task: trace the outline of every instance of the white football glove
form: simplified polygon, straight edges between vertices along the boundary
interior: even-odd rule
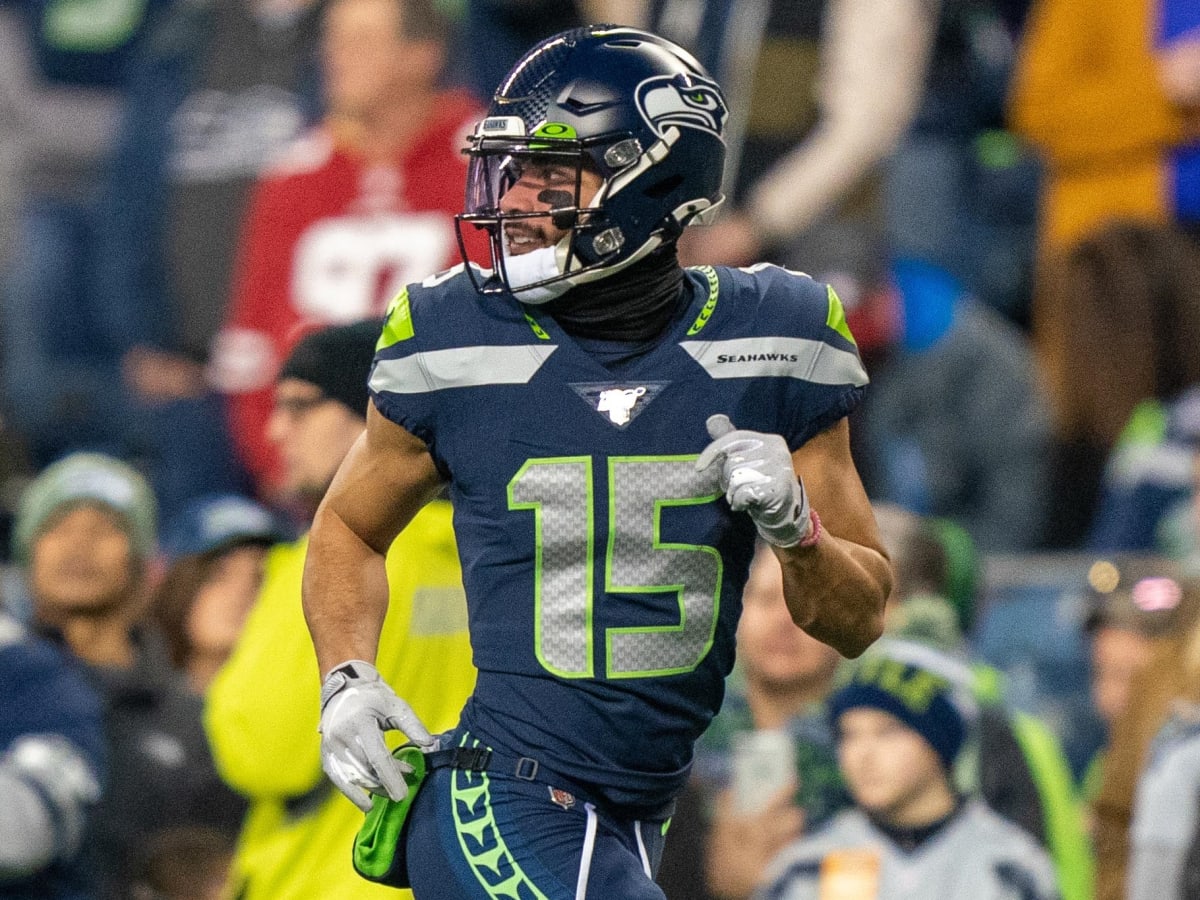
[[[805,490],[793,467],[792,458],[784,438],[778,435],[736,429],[726,414],[709,416],[706,426],[712,441],[701,453],[696,463],[698,472],[717,464],[717,478],[732,510],[748,512],[764,541],[779,547],[795,546],[811,536],[814,527]]]
[[[383,794],[396,801],[402,800],[409,790],[403,775],[412,771],[411,767],[392,756],[383,739],[383,732],[398,729],[412,742],[426,748],[433,748],[436,742],[408,704],[396,695],[374,666],[361,660],[350,660],[334,668],[325,679],[321,692],[321,756],[323,769],[336,787],[365,812],[371,811],[371,799],[367,792]]]

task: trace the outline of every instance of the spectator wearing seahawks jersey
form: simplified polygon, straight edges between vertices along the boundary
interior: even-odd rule
[[[83,856],[84,836],[100,794],[104,768],[105,744],[99,699],[67,655],[38,637],[0,606],[0,734],[0,871],[0,898],[8,900],[91,900],[94,877]]]
[[[72,655],[101,699],[107,754],[107,788],[84,844],[96,868],[96,898],[124,898],[133,872],[149,839],[161,830],[179,825],[201,825],[233,837],[244,813],[244,802],[222,784],[215,770],[201,723],[201,703],[170,665],[158,633],[145,622],[148,576],[156,545],[155,502],[146,481],[132,467],[100,454],[76,453],[45,469],[23,494],[15,526],[14,554],[27,575],[35,628]]]

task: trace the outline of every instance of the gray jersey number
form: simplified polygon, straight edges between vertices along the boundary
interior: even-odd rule
[[[604,674],[610,678],[635,678],[689,672],[703,660],[712,645],[719,605],[723,563],[718,549],[705,545],[663,542],[660,534],[662,511],[668,507],[710,503],[720,496],[709,476],[694,471],[695,456],[679,457],[616,457],[608,459],[608,538],[605,562],[605,594],[673,594],[675,609],[664,613],[662,625],[606,628]],[[591,457],[529,459],[508,485],[508,505],[510,510],[532,510],[535,514],[536,552],[535,589],[535,651],[541,666],[560,677],[595,677],[593,637],[595,542],[595,501]]]

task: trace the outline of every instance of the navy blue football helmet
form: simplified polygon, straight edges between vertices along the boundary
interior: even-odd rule
[[[490,236],[492,273],[481,275],[467,268],[481,293],[512,291],[524,302],[542,303],[571,287],[611,275],[678,237],[688,223],[706,220],[724,199],[720,188],[725,156],[724,130],[729,113],[719,87],[688,52],[661,37],[635,28],[599,25],[564,32],[539,43],[520,60],[498,88],[486,116],[470,138],[466,212],[457,217],[460,246],[465,260],[464,228],[483,228]],[[573,167],[575,192],[559,191],[552,209],[529,212],[502,211],[501,200],[527,166],[549,163]],[[535,218],[552,222],[556,233],[567,232],[554,247],[535,251],[543,256],[532,269],[525,258],[505,253],[505,223]],[[580,184],[585,172],[600,175],[601,186],[589,203],[580,203]]]

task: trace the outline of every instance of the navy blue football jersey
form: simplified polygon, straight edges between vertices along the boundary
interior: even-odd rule
[[[369,384],[380,413],[423,440],[450,487],[479,681],[462,723],[492,746],[536,755],[546,766],[591,785],[608,803],[651,806],[672,797],[685,780],[694,744],[722,703],[725,677],[732,667],[740,598],[757,535],[748,515],[730,511],[712,470],[697,473],[694,462],[707,443],[706,418],[725,412],[737,427],[783,435],[793,450],[849,413],[860,400],[867,378],[834,291],[804,275],[765,265],[746,270],[703,267],[686,271],[687,308],[652,346],[613,371],[560,328],[550,315],[505,296],[479,296],[461,267],[405,289],[390,308]]]

